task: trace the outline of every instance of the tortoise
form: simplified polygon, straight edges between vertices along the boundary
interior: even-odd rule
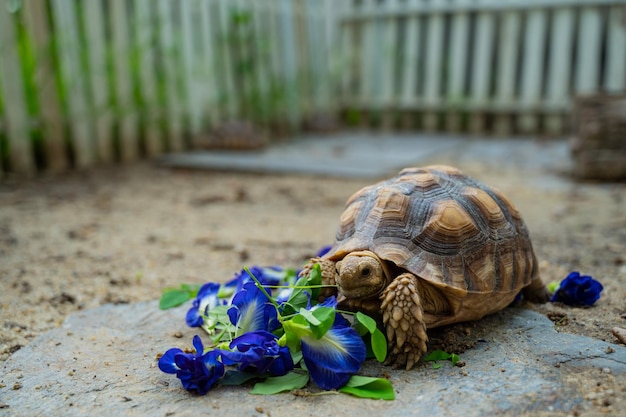
[[[525,300],[541,303],[548,301],[549,293],[539,277],[537,262],[525,223],[511,202],[500,191],[483,184],[451,166],[434,165],[421,168],[405,168],[397,176],[359,190],[348,199],[331,250],[320,257],[312,258],[303,270],[302,275],[308,274],[315,263],[320,264],[323,283],[335,286],[324,289],[323,297],[336,295],[341,308],[363,312],[376,318],[384,326],[389,346],[386,364],[411,369],[426,351],[427,329],[459,322],[476,320],[502,309],[512,303],[521,290]]]

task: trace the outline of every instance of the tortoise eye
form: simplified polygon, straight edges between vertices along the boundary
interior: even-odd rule
[[[369,276],[371,272],[370,268],[369,267],[365,267],[361,269],[361,275],[364,277]]]

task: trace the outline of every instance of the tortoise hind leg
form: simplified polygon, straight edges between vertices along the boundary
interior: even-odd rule
[[[532,280],[530,284],[522,290],[523,295],[524,299],[536,303],[543,303],[547,302],[550,298],[550,294],[540,277],[537,274]]]
[[[386,330],[389,349],[386,364],[392,364],[394,368],[405,366],[409,371],[427,350],[426,344],[428,340],[423,310],[418,292],[419,283],[416,275],[405,273],[400,275],[386,288],[381,297],[382,301],[381,308],[383,316],[383,323]]]

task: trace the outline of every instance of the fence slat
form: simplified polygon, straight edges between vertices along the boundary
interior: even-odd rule
[[[361,59],[360,72],[360,79],[358,83],[360,92],[359,97],[360,105],[366,108],[371,106],[371,104],[375,98],[375,90],[376,86],[373,81],[375,77],[377,64],[377,56],[378,52],[376,48],[377,38],[375,23],[374,21],[364,21],[361,25],[361,32],[360,55]],[[375,8],[375,0],[363,0],[359,12],[366,13]]]
[[[157,12],[160,34],[159,39],[161,54],[161,61],[163,73],[162,78],[165,88],[165,98],[166,104],[165,111],[167,123],[169,149],[173,151],[179,151],[183,149],[183,120],[182,122],[183,110],[181,92],[178,82],[177,64],[178,60],[178,51],[175,41],[174,24],[173,20],[175,16],[173,7],[173,3],[167,0],[159,0],[157,4]]]
[[[145,151],[148,156],[154,156],[162,153],[163,145],[161,123],[163,115],[160,106],[158,93],[159,87],[155,69],[156,64],[155,53],[155,40],[156,36],[154,20],[153,0],[134,0],[134,38],[139,66],[139,81],[142,104],[142,122],[145,128]]]
[[[460,11],[453,14],[451,20],[451,35],[448,61],[449,59],[449,72],[446,101],[449,107],[446,124],[449,131],[458,131],[460,128],[460,119],[459,110],[464,104],[467,105],[466,88],[466,79],[468,56],[469,22],[469,13],[462,9]],[[460,8],[470,0],[456,0],[455,3]]]
[[[195,0],[179,0],[179,11],[181,18],[180,25],[181,31],[180,36],[181,42],[180,79],[185,98],[183,113],[187,115],[188,121],[188,128],[193,137],[198,135],[201,129],[203,108],[201,100],[199,96],[200,90],[198,89],[197,72],[195,68],[197,60],[196,51],[196,41],[199,37],[198,28],[194,21],[194,16],[195,8],[192,3]]]
[[[64,127],[61,98],[59,96],[56,83],[51,43],[52,35],[45,3],[38,0],[24,0],[25,10],[25,24],[33,42],[33,46],[37,68],[35,74],[35,83],[39,102],[41,126],[45,133],[44,138],[45,159],[46,163],[45,167],[48,172],[55,173],[66,171],[69,165]]]
[[[546,100],[546,105],[553,112],[546,117],[546,128],[549,133],[554,134],[561,134],[564,128],[563,121],[563,115],[558,113],[565,111],[569,105],[569,87],[571,79],[571,65],[572,49],[574,37],[574,20],[575,16],[572,8],[560,8],[554,11],[552,19],[548,64]]]
[[[81,50],[76,3],[64,0],[52,0],[51,4],[54,21],[54,29],[57,37],[62,84],[65,86],[70,128],[71,126],[76,168],[86,168],[94,164],[95,159],[94,144],[91,139],[94,131],[87,92],[87,84],[85,78],[85,70],[81,63]]]
[[[488,11],[479,13],[477,17],[475,45],[473,49],[473,64],[470,91],[470,100],[474,108],[474,113],[470,121],[470,131],[474,133],[482,133],[485,128],[485,117],[484,113],[487,108],[487,103],[489,92],[489,82],[491,78],[494,33],[495,17],[492,12]]]
[[[94,128],[97,154],[99,162],[110,163],[113,159],[112,120],[110,109],[109,87],[107,80],[105,41],[105,31],[102,18],[103,12],[101,0],[91,0],[84,3],[83,19],[86,32],[86,40],[89,69],[87,73],[90,82],[92,97],[92,106],[91,111],[94,118]]]
[[[500,111],[496,117],[494,130],[497,135],[504,136],[511,134],[511,115],[515,101],[515,91],[516,69],[518,65],[517,45],[520,37],[521,17],[519,11],[513,10],[504,13],[502,20],[498,51],[498,61],[496,67],[496,81],[495,104]]]
[[[607,61],[605,69],[604,84],[604,88],[609,92],[616,93],[623,92],[626,88],[626,5],[614,6],[609,9],[608,20],[608,32]]]
[[[0,7],[0,91],[3,95],[2,99],[5,119],[11,165],[12,170],[18,173],[29,175],[33,174],[35,169],[29,131],[29,116],[27,110],[25,94],[22,88],[23,84],[21,67],[17,47],[17,35],[14,23],[16,16],[11,14],[7,7]],[[2,163],[0,159],[0,175],[2,172]]]
[[[400,102],[402,108],[410,108],[415,106],[417,101],[417,92],[418,72],[421,67],[420,34],[419,17],[415,16],[407,17],[405,29],[405,39],[402,75],[402,84]],[[420,0],[407,0],[407,7],[414,6]]]
[[[297,126],[301,116],[297,105],[299,101],[299,95],[297,89],[298,78],[296,60],[297,53],[296,51],[293,4],[288,0],[282,0],[279,4],[280,22],[279,20],[282,53],[283,78],[286,88],[287,117],[292,128]]]
[[[232,62],[231,56],[232,52],[229,47],[229,36],[231,29],[231,20],[232,6],[222,1],[216,1],[216,6],[218,9],[218,23],[217,27],[218,49],[219,49],[218,58],[220,69],[219,75],[222,80],[220,92],[220,102],[223,103],[223,113],[226,118],[235,118],[238,112],[238,104],[234,86]]]
[[[211,19],[213,13],[211,1],[199,0],[196,3],[196,11],[199,16],[199,21],[200,31],[199,38],[200,46],[198,51],[199,55],[197,60],[198,64],[198,70],[202,78],[202,83],[198,87],[200,92],[200,96],[204,98],[203,108],[204,108],[203,116],[205,121],[210,125],[215,125],[219,117],[218,88],[218,83],[216,78],[215,47],[218,40],[215,36]]]
[[[398,29],[398,19],[390,18],[382,19],[378,22],[379,28],[378,28],[381,44],[381,48],[379,52],[378,62],[380,63],[380,72],[378,82],[380,89],[378,100],[380,107],[387,110],[383,123],[383,128],[388,128],[390,123],[388,111],[393,104],[394,94],[394,70],[396,66],[396,57],[397,46],[396,37]],[[382,5],[382,9],[389,11],[393,11],[398,7],[397,0],[386,0]]]
[[[580,20],[578,33],[579,50],[577,55],[575,85],[575,92],[578,94],[587,94],[595,92],[598,88],[599,74],[599,66],[601,50],[600,46],[601,38],[601,19],[600,10],[595,7],[584,7],[580,12]]]
[[[544,51],[547,17],[545,10],[533,10],[528,13],[525,31],[525,38],[522,62],[521,89],[520,99],[523,112],[520,117],[518,126],[521,131],[525,133],[536,133],[538,125],[537,114],[539,109],[541,96],[541,86],[543,65],[544,59]]]
[[[424,116],[424,129],[427,131],[434,131],[437,126],[437,114],[431,109],[435,109],[441,104],[440,97],[440,92],[442,69],[442,55],[444,36],[444,17],[442,13],[437,12],[432,14],[429,18],[427,24],[427,33],[425,57],[425,71],[424,100],[427,110]],[[430,2],[430,6],[435,7],[445,2],[445,0],[434,0]]]
[[[114,58],[114,64],[113,68],[115,83],[115,95],[116,99],[115,108],[116,118],[118,122],[121,157],[124,161],[135,160],[139,156],[137,119],[136,110],[133,94],[130,54],[130,40],[127,0],[110,0],[111,16],[112,51]]]

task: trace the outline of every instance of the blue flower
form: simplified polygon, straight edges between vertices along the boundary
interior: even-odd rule
[[[600,294],[603,289],[601,284],[590,276],[582,275],[578,272],[571,272],[561,283],[551,298],[551,302],[561,302],[569,305],[580,306],[591,306],[600,298]]]
[[[258,288],[254,282],[248,282],[243,286],[242,290],[235,294],[231,303],[232,306],[227,313],[232,324],[238,328],[237,333],[242,334],[258,330],[273,331],[281,325],[278,321],[276,308],[268,299],[262,291]],[[267,292],[270,292],[268,288]]]
[[[326,254],[332,249],[332,245],[327,245],[320,248],[316,255],[318,257],[322,257]]]
[[[345,385],[352,375],[357,373],[366,357],[366,347],[361,337],[340,314],[336,313],[333,325],[321,338],[317,339],[312,332],[300,332],[302,356],[313,381],[320,387],[327,390],[337,389]],[[319,307],[336,307],[336,300],[332,297],[325,301],[324,305],[320,304]]]
[[[180,379],[184,389],[203,395],[207,393],[224,374],[224,365],[218,361],[220,351],[216,350],[210,351],[205,354],[203,352],[204,348],[200,337],[196,335],[193,339],[193,345],[196,350],[195,354],[186,353],[177,348],[170,349],[159,359],[158,364],[160,370],[166,373],[175,374]]]
[[[278,339],[276,336],[268,332],[262,330],[247,333],[233,340],[229,346],[232,351],[222,351],[222,360],[227,365],[233,365],[238,364],[238,369],[242,371],[254,371],[261,375],[268,373],[272,376],[283,376],[294,368],[293,360],[287,346],[281,346],[277,343]]]
[[[281,268],[277,266],[267,267],[262,267],[254,266],[248,269],[260,283],[265,286],[274,286],[281,285],[285,275],[285,271]],[[224,285],[230,288],[235,287],[237,292],[243,289],[244,285],[253,281],[249,273],[244,269],[238,273],[229,281]]]
[[[204,325],[204,318],[211,309],[221,304],[225,304],[225,301],[218,298],[218,293],[220,289],[220,284],[214,283],[206,283],[199,290],[196,298],[193,302],[192,306],[188,311],[186,317],[186,323],[191,327],[198,327]]]

